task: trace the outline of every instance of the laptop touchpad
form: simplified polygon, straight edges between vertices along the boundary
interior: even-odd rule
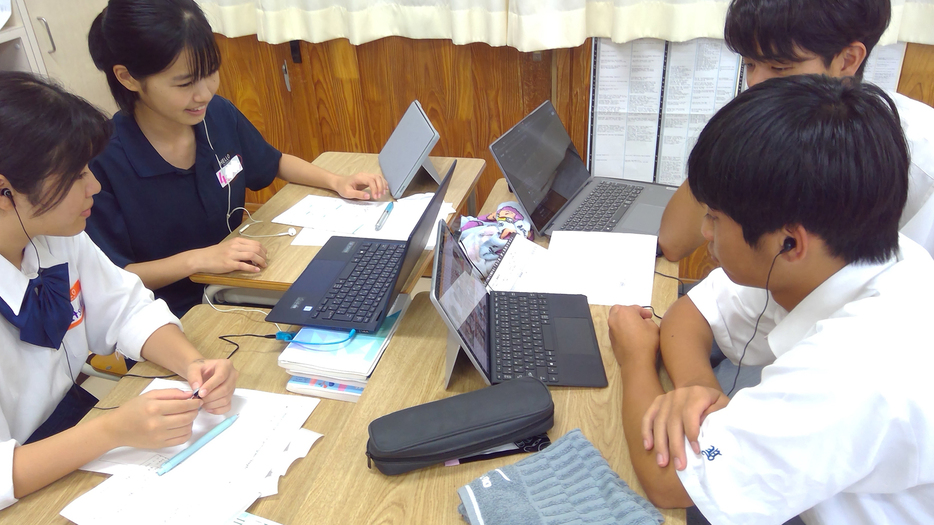
[[[555,318],[554,323],[557,341],[557,347],[562,354],[594,354],[591,344],[582,344],[593,339],[590,320],[579,318]]]
[[[313,293],[321,293],[330,289],[336,278],[347,264],[345,261],[323,260],[314,260],[312,265],[308,266],[314,270],[314,278],[303,284],[307,286],[307,289]]]
[[[652,231],[657,232],[660,226],[660,222],[665,208],[663,206],[641,203],[636,203],[630,211],[625,215],[621,225],[627,229],[632,229],[644,231]]]

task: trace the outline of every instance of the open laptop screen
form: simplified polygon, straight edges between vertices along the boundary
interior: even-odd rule
[[[453,326],[456,326],[462,340],[468,346],[466,350],[472,353],[485,374],[490,378],[490,363],[487,334],[488,326],[488,309],[487,292],[482,280],[476,274],[474,268],[458,244],[449,228],[444,224],[440,238],[441,245],[438,249],[441,259],[436,265],[440,269],[436,278],[436,287],[435,294],[441,307]]]
[[[561,209],[590,180],[590,175],[550,101],[546,101],[492,144],[490,149],[525,211],[531,215],[530,219],[539,233],[548,226],[549,222]]]

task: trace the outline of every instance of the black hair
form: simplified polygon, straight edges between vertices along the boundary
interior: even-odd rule
[[[688,159],[688,182],[696,200],[728,216],[742,227],[745,242],[755,248],[762,235],[790,225],[799,225],[822,238],[832,255],[848,262],[882,262],[891,256],[898,247],[898,224],[908,193],[909,152],[894,102],[879,87],[850,78],[836,79],[818,74],[769,79],[748,89],[719,110],[703,129]]]
[[[192,0],[110,0],[107,7],[93,20],[88,37],[90,53],[97,68],[105,73],[112,94],[119,107],[132,118],[135,103],[139,97],[138,93],[128,90],[118,80],[113,71],[114,65],[123,65],[136,80],[143,80],[170,67],[181,53],[189,51],[189,66],[194,82],[218,72],[221,62],[220,54],[209,23],[198,5]]]
[[[30,203],[37,207],[37,215],[52,209],[64,199],[74,183],[80,178],[89,161],[103,151],[109,141],[111,126],[109,119],[87,101],[67,91],[51,81],[24,72],[0,72],[0,148],[0,173],[6,178],[13,190],[26,196]],[[51,177],[58,177],[46,193],[42,192],[44,181]]]
[[[728,9],[724,32],[725,39],[730,49],[745,57],[760,61],[767,60],[797,62],[801,61],[798,50],[808,51],[817,55],[823,60],[825,67],[829,67],[834,57],[853,42],[862,42],[866,48],[867,58],[889,24],[891,16],[890,0],[732,0]],[[864,59],[855,76],[861,79],[866,63]]]

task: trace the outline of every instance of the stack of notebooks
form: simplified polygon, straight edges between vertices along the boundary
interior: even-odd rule
[[[318,397],[355,402],[359,399],[369,378],[388,344],[410,302],[408,295],[399,294],[378,332],[366,334],[360,332],[348,339],[348,333],[344,331],[311,328],[307,327],[300,330],[293,340],[279,356],[278,364],[292,376],[286,386],[289,391]]]

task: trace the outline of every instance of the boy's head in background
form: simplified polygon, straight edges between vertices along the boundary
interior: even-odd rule
[[[861,79],[867,58],[887,27],[891,17],[890,0],[732,0],[728,10],[724,32],[726,42],[732,50],[743,56],[747,85],[751,87],[769,78],[805,74],[824,74],[835,77],[851,76]]]

